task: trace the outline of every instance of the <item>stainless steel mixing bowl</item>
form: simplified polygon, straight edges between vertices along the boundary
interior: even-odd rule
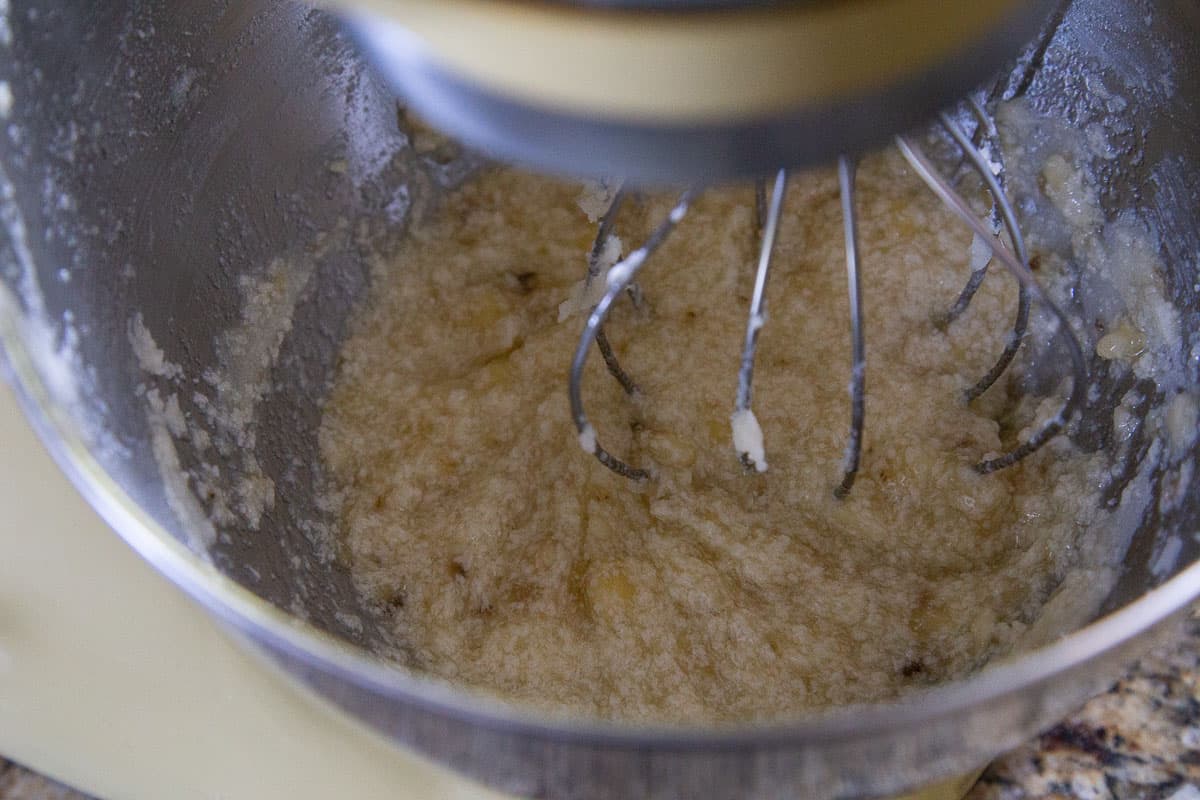
[[[768,726],[654,729],[545,717],[424,678],[371,655],[386,633],[361,604],[319,528],[327,515],[313,500],[321,469],[314,436],[348,314],[369,285],[363,243],[399,234],[415,202],[462,177],[472,159],[428,157],[413,151],[394,101],[328,15],[282,2],[17,2],[0,6],[0,216],[2,220],[0,331],[6,369],[47,446],[117,533],[242,640],[304,685],[391,738],[496,786],[534,797],[852,797],[884,794],[974,767],[1053,722],[1109,681],[1200,594],[1198,479],[1192,451],[1179,452],[1139,479],[1161,503],[1115,510],[1132,536],[1118,580],[1086,627],[1029,652],[903,702],[850,709]],[[1101,123],[1121,155],[1103,166],[1105,209],[1138,208],[1160,233],[1168,290],[1184,322],[1176,389],[1196,391],[1200,196],[1200,7],[1189,1],[1078,0],[1070,9],[1027,93],[1037,107],[1081,129]],[[1103,447],[1112,405],[1136,379],[1101,366],[1079,439]],[[245,299],[259,291],[287,298],[294,314],[244,319]],[[256,504],[246,474],[273,480],[275,501]],[[1133,463],[1160,449],[1150,429],[1132,445]],[[212,404],[246,415],[235,428],[206,413]],[[1165,402],[1159,393],[1136,410]]]

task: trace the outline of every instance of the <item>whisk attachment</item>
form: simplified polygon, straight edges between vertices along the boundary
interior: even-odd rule
[[[838,159],[838,174],[844,233],[852,344],[852,365],[850,389],[851,401],[851,424],[844,457],[842,480],[833,493],[840,499],[845,498],[853,487],[859,467],[865,416],[865,381],[866,363],[860,276],[859,272],[857,216],[854,193],[856,165],[852,159],[844,155]]]
[[[760,331],[766,323],[765,293],[787,185],[787,170],[780,169],[776,175],[769,202],[765,202],[765,183],[760,182],[755,190],[761,241],[757,268],[740,365],[734,408],[731,419],[734,446],[744,467],[763,473],[767,468],[762,431],[751,407],[753,388],[753,372]]]
[[[906,137],[901,136],[896,139],[897,147],[916,172],[936,195],[979,236],[989,244],[995,256],[1018,281],[1020,285],[1053,316],[1057,333],[1063,338],[1070,359],[1072,383],[1068,396],[1060,410],[1028,439],[1010,451],[995,458],[982,461],[974,465],[977,471],[986,474],[1008,467],[1035,452],[1060,433],[1081,405],[1088,378],[1088,369],[1080,342],[1072,332],[1066,315],[1044,292],[1029,269],[1027,261],[1020,260],[997,238],[991,235],[984,223],[978,219],[968,203],[937,170],[922,150]],[[968,146],[964,152],[981,168],[981,174],[990,172],[977,149]],[[1015,216],[1006,216],[1006,223],[1016,230]],[[998,202],[1005,196],[1001,190],[996,195]]]
[[[1030,270],[1028,250],[1012,205],[1005,193],[996,129],[981,105],[970,101],[978,124],[972,137],[947,113],[939,120],[962,153],[950,179],[942,175],[917,145],[904,136],[896,139],[898,149],[935,195],[973,230],[972,275],[943,322],[948,325],[967,310],[992,260],[999,260],[1018,281],[1017,310],[1005,347],[987,373],[963,393],[968,403],[986,392],[1011,365],[1027,333],[1031,301],[1036,300],[1048,311],[1070,357],[1071,391],[1056,414],[1025,440],[1006,453],[976,462],[975,469],[984,475],[1010,466],[1036,451],[1061,432],[1081,406],[1089,375],[1083,351],[1063,311],[1043,291]],[[590,312],[571,365],[569,399],[581,446],[614,472],[634,480],[645,480],[651,474],[614,456],[601,446],[583,408],[582,373],[592,342],[596,342],[610,372],[629,396],[639,389],[619,363],[604,333],[604,324],[614,302],[631,285],[639,270],[682,220],[700,189],[684,191],[666,219],[657,226],[643,245],[608,269],[604,294]],[[731,426],[735,451],[746,470],[762,473],[767,470],[763,432],[752,409],[754,369],[760,333],[767,320],[766,291],[779,230],[788,181],[787,170],[779,169],[768,194],[766,180],[756,184],[755,202],[759,253],[741,357]],[[855,483],[861,460],[865,421],[866,358],[855,185],[856,162],[842,155],[837,169],[845,245],[852,357],[849,388],[851,412],[840,481],[833,493],[838,499],[846,498]],[[601,220],[589,258],[584,293],[599,276],[603,252],[626,193],[619,189]],[[982,221],[954,184],[963,165],[978,172],[992,201],[988,220]],[[1009,246],[1000,233],[1006,230]]]
[[[597,440],[596,431],[587,418],[582,399],[582,386],[583,372],[592,342],[596,340],[614,302],[630,284],[647,259],[658,249],[686,214],[691,204],[699,193],[699,189],[693,188],[684,192],[665,219],[642,245],[609,269],[605,277],[606,287],[605,293],[590,312],[571,364],[568,391],[571,410],[582,448],[592,454],[605,466],[623,477],[639,481],[649,478],[649,471],[632,466],[605,450]],[[610,205],[608,217],[615,216]]]

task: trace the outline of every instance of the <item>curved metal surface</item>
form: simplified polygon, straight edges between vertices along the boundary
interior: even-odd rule
[[[319,404],[349,312],[369,282],[364,240],[393,236],[423,196],[461,177],[456,167],[415,153],[388,93],[325,16],[285,3],[116,3],[86,9],[65,3],[14,3],[5,22],[12,34],[0,71],[14,98],[0,144],[0,205],[5,229],[0,275],[21,307],[0,303],[0,342],[31,418],[59,462],[125,541],[251,646],[265,652],[293,677],[392,738],[496,786],[533,797],[854,797],[887,793],[970,768],[1052,722],[1106,683],[1200,593],[1200,566],[1192,533],[1200,527],[1197,478],[1178,488],[1188,501],[1128,521],[1136,531],[1104,617],[1054,643],[900,703],[841,710],[784,724],[707,729],[649,729],[543,716],[422,677],[373,655],[369,648],[395,646],[356,600],[343,570],[322,551],[310,524],[323,513],[310,502],[320,478],[314,447]],[[1189,261],[1199,251],[1196,130],[1199,95],[1193,37],[1200,29],[1200,11],[1186,2],[1112,8],[1097,0],[1077,3],[1030,92],[1039,108],[1083,125],[1096,110],[1139,121],[1141,162],[1115,165],[1109,208],[1142,207],[1162,230],[1169,283],[1192,346],[1199,304]],[[174,442],[183,468],[218,459],[230,474],[242,469],[248,448],[284,497],[253,526],[242,516],[218,526],[215,546],[197,553],[192,520],[181,517],[159,470],[145,397],[175,395],[188,422],[210,425],[197,395],[218,397],[205,372],[220,369],[221,344],[241,319],[244,287],[273,276],[272,263],[304,276],[292,319],[254,412],[252,445],[215,454],[183,439]],[[140,370],[129,330],[137,316],[183,378]],[[1142,77],[1163,75],[1160,53],[1173,54],[1170,92]],[[1196,364],[1184,361],[1179,386],[1197,387]],[[1120,396],[1122,379],[1107,375],[1103,394]],[[1119,114],[1105,107],[1118,94],[1133,99]]]
[[[979,40],[966,43],[943,59],[877,87],[834,99],[808,103],[778,114],[738,116],[699,123],[660,122],[581,114],[544,104],[535,104],[465,80],[439,64],[436,53],[397,22],[381,15],[355,12],[347,15],[348,25],[393,88],[432,123],[492,157],[566,175],[623,176],[644,183],[711,182],[769,174],[781,166],[806,167],[829,162],[842,153],[857,154],[883,145],[891,136],[924,122],[937,110],[975,87],[1036,34],[1054,4],[1048,0],[1018,3],[1004,15],[1005,21]]]

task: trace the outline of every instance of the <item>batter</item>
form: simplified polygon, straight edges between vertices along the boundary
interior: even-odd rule
[[[968,672],[1009,647],[1065,573],[1073,545],[1095,516],[1098,460],[1075,452],[1062,437],[1015,468],[980,477],[971,465],[1010,448],[1034,418],[1008,419],[1005,381],[968,407],[961,396],[1001,352],[1015,308],[1015,286],[997,265],[966,315],[944,332],[931,321],[952,304],[970,268],[972,237],[891,152],[869,157],[860,165],[858,186],[868,359],[864,466],[848,499],[834,499],[849,421],[849,324],[837,183],[829,171],[794,177],[785,207],[755,378],[755,411],[764,433],[770,469],[759,474],[740,465],[731,440],[730,415],[757,249],[751,188],[708,191],[641,274],[642,305],[621,298],[606,328],[614,348],[643,393],[631,401],[592,354],[584,386],[589,415],[603,444],[636,466],[652,466],[657,479],[638,485],[613,474],[581,450],[566,405],[567,366],[584,321],[575,304],[595,227],[581,207],[579,186],[495,168],[449,197],[413,229],[400,253],[378,267],[375,292],[344,348],[340,377],[325,413],[320,442],[336,491],[344,553],[363,592],[387,614],[417,669],[529,704],[609,718],[664,722],[770,719],[835,705],[873,701]],[[625,207],[615,228],[627,254],[668,211],[672,197],[655,196]]]

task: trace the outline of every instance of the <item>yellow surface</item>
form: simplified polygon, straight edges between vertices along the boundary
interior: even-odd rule
[[[460,77],[522,101],[577,113],[594,113],[626,119],[684,122],[717,121],[762,116],[853,93],[879,89],[932,67],[1003,21],[1013,11],[1027,4],[1021,0],[974,0],[948,3],[943,0],[863,0],[784,5],[776,8],[678,14],[579,10],[553,4],[486,0],[324,0],[328,4],[359,6],[394,17],[421,40],[434,63]]]
[[[10,388],[0,380],[0,658],[0,754],[95,795],[122,800],[242,800],[357,798],[476,800],[501,797],[393,748],[337,713],[301,695],[237,649],[212,624],[204,613],[129,550],[90,509],[52,462],[20,414]]]
[[[960,800],[972,787],[982,773],[982,769],[969,774],[946,780],[916,791],[893,799],[895,800]]]

